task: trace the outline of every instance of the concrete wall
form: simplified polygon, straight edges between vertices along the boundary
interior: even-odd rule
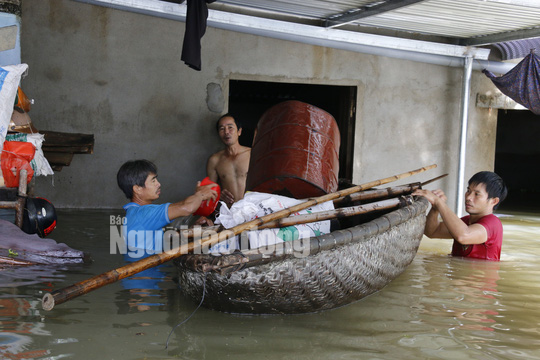
[[[447,172],[452,175],[435,185],[446,190],[451,199],[456,186],[460,117],[461,69],[355,53],[208,28],[202,42],[202,72],[193,71],[180,61],[184,23],[64,0],[25,0],[23,4],[22,25],[22,62],[29,63],[29,74],[23,81],[24,91],[36,101],[30,114],[38,129],[95,134],[95,150],[93,155],[76,155],[71,165],[51,177],[37,179],[35,192],[50,199],[57,207],[120,208],[125,201],[116,184],[116,171],[127,159],[148,158],[158,165],[163,201],[174,201],[191,194],[196,182],[204,177],[206,158],[221,147],[213,125],[219,115],[214,98],[208,99],[207,88],[208,84],[218,84],[223,90],[223,113],[227,110],[228,79],[244,79],[358,86],[354,182],[359,183],[385,177],[435,163],[440,168],[402,182],[423,180]],[[467,177],[479,169],[493,169],[495,147],[496,114],[486,109],[476,109],[471,100]],[[474,73],[472,94],[492,88],[491,82],[480,73]]]

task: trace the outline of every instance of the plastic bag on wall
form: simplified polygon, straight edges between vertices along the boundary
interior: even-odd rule
[[[20,64],[16,65],[12,65],[0,67],[0,150],[2,150],[5,139],[13,111],[16,95],[22,74],[27,70],[28,66],[27,64]]]
[[[54,175],[54,172],[51,167],[48,161],[45,157],[42,148],[42,144],[44,140],[44,135],[37,133],[32,134],[20,133],[16,133],[12,134],[8,134],[6,137],[6,141],[18,141],[29,142],[33,144],[35,148],[35,154],[33,159],[30,163],[35,172],[35,176],[41,176]]]
[[[4,143],[1,155],[0,162],[2,173],[6,187],[18,187],[19,183],[19,175],[21,170],[24,169],[27,171],[27,184],[32,179],[34,172],[29,162],[33,159],[35,152],[35,147],[30,142],[8,141]]]

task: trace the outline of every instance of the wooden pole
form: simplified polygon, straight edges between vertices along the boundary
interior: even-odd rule
[[[196,234],[196,230],[194,228],[182,229],[173,228],[172,230],[178,233],[178,235],[182,238],[188,239],[193,238],[199,234]],[[210,226],[204,227],[204,232],[213,231],[217,232],[224,229],[222,225],[214,225]]]
[[[407,195],[427,184],[431,183],[447,176],[449,174],[445,174],[421,183],[411,183],[406,185],[391,187],[384,189],[377,189],[358,192],[333,200],[334,204],[338,204],[345,201],[362,201],[379,199],[384,198],[394,198],[403,195]],[[274,221],[263,225],[258,229],[261,229],[294,225],[290,219],[300,219],[296,216],[292,218],[290,217],[283,218],[278,221]],[[335,209],[330,212],[336,212],[341,211],[343,215],[338,214],[335,216],[329,215],[329,218],[344,216],[349,216],[362,214],[364,210],[351,210],[355,207],[350,207],[345,210]],[[195,231],[192,227],[187,229],[174,229],[181,236],[186,239],[189,239],[195,237]],[[223,230],[223,225],[212,225],[204,228],[204,231],[215,231],[217,232]],[[369,209],[372,205],[373,209],[368,211],[382,210],[384,208],[374,208],[381,205],[373,203],[371,204],[366,204],[364,209]],[[304,223],[315,221],[321,221],[320,219],[312,220],[308,217]],[[360,211],[358,214],[352,213],[354,211]],[[287,225],[278,225],[280,224],[289,224]]]
[[[363,214],[370,212],[383,210],[393,208],[398,206],[405,201],[399,198],[394,198],[380,201],[356,206],[341,208],[318,212],[287,217],[268,222],[259,227],[258,230],[270,228],[278,228],[326,220]]]
[[[15,223],[19,228],[23,228],[24,211],[24,207],[26,202],[27,190],[27,169],[21,169],[19,175],[19,180],[18,197],[16,209],[16,219]]]
[[[415,190],[433,182],[441,179],[449,175],[448,174],[444,174],[433,178],[421,183],[412,183],[405,185],[391,187],[384,189],[376,189],[359,192],[348,195],[334,200],[334,204],[336,204],[347,200],[350,201],[361,201],[378,199],[382,198],[387,197],[389,198],[411,193]]]
[[[0,201],[0,208],[9,209],[15,209],[16,214],[15,217],[15,224],[21,229],[23,224],[24,207],[26,202],[27,196],[27,169],[21,169],[19,173],[19,185],[18,189],[17,200],[11,201]]]
[[[288,216],[294,213],[324,202],[333,200],[343,196],[398,180],[435,168],[437,165],[434,164],[429,166],[415,170],[359,185],[333,193],[324,195],[320,197],[311,199],[291,207],[253,220],[205,237],[201,239],[181,246],[162,253],[156,254],[121,267],[104,273],[64,288],[45,294],[42,299],[42,305],[43,309],[48,311],[53,309],[56,304],[60,304],[73,298],[87,293],[91,291],[161,264],[194,250],[194,249],[213,245],[243,232],[262,225],[268,222]]]
[[[305,215],[299,215],[290,217],[286,217],[266,223],[258,228],[259,230],[277,227],[282,227],[330,219],[338,217],[358,215],[366,212],[387,209],[398,205],[400,200],[396,200],[391,203],[382,203],[377,202],[355,206],[331,210]],[[355,201],[361,201],[378,199],[386,197],[390,197],[394,198],[405,194],[409,194],[420,187],[420,183],[416,183],[406,185],[377,190],[371,190],[359,192],[333,200],[335,205],[346,200]],[[181,236],[186,239],[194,238],[197,235],[192,227],[188,229],[173,229]],[[210,231],[220,231],[224,229],[222,225],[214,225],[203,228],[205,232]]]
[[[404,194],[408,194],[421,187],[421,183],[414,183],[395,187],[391,187],[384,189],[377,189],[364,191],[351,194],[334,200],[334,204],[338,204],[342,202],[349,201],[361,201],[378,199],[386,197],[396,197]]]

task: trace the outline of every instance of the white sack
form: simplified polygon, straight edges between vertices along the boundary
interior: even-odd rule
[[[305,201],[272,194],[253,192],[248,192],[243,199],[233,204],[230,210],[223,202],[220,209],[220,213],[216,219],[216,224],[222,224],[226,229],[231,228],[240,224],[281,210],[296,205]],[[270,245],[286,241],[290,241],[300,239],[326,234],[330,232],[330,220],[296,225],[278,229],[279,228],[249,231],[248,235],[251,249]],[[311,207],[293,214],[291,216],[302,214],[306,214],[330,210],[334,209],[333,202],[331,201],[317,205]]]

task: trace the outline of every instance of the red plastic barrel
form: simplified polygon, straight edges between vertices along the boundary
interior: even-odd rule
[[[321,109],[309,104],[298,101],[286,101],[272,107],[264,113],[258,123],[256,136],[252,149],[246,186],[246,190],[278,194],[299,199],[319,196],[336,191],[338,184],[340,135],[336,121],[330,114]]]

